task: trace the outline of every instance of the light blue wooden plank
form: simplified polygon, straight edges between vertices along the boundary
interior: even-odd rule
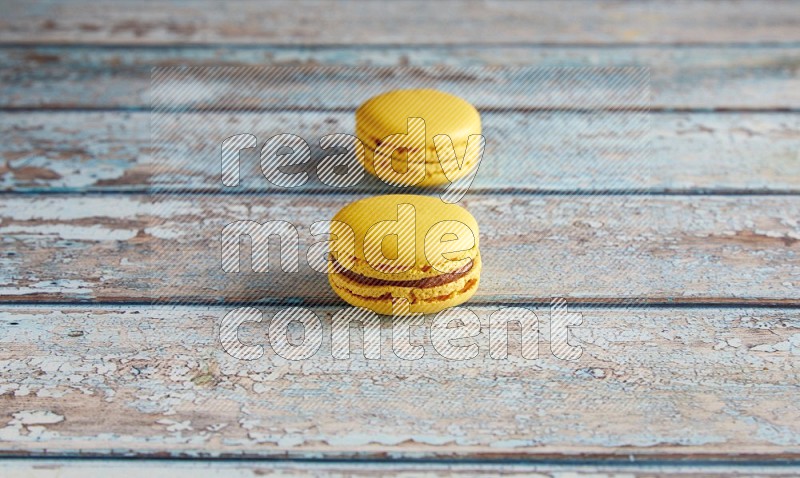
[[[152,67],[177,65],[200,66],[330,65],[415,66],[443,65],[453,67],[484,66],[597,67],[643,65],[651,69],[652,107],[667,109],[771,109],[800,108],[800,46],[760,47],[617,47],[613,48],[508,46],[504,47],[332,47],[328,48],[272,47],[182,47],[148,48],[113,47],[101,48],[88,46],[77,48],[64,47],[0,48],[0,62],[6,66],[0,73],[0,105],[8,107],[93,108],[143,108],[149,106],[150,71]],[[331,98],[318,106],[331,105],[337,98]],[[488,100],[480,106],[494,106]]]

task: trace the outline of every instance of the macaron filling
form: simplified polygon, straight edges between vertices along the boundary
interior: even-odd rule
[[[399,287],[424,288],[437,287],[455,281],[468,274],[472,268],[473,261],[471,260],[463,266],[451,272],[442,274],[436,276],[413,280],[393,280],[368,277],[354,272],[341,266],[335,259],[332,262],[335,271],[348,279],[361,285],[376,286],[390,286]]]

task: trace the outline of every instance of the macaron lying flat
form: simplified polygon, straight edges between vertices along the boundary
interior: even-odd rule
[[[364,156],[365,170],[389,183],[397,185],[432,186],[448,184],[470,173],[480,159],[477,148],[478,140],[472,140],[470,152],[466,154],[469,135],[481,135],[481,120],[478,111],[467,101],[451,94],[431,89],[407,89],[393,91],[376,96],[363,103],[356,111],[356,134],[368,151]],[[397,173],[412,169],[418,164],[421,168],[424,162],[424,173],[416,174],[414,170],[409,174]],[[434,139],[439,136],[439,154]],[[451,143],[443,142],[444,135],[449,137]],[[395,152],[400,147],[403,153]]]
[[[445,203],[436,197],[413,195],[383,195],[359,200],[344,207],[333,218],[331,229],[334,239],[331,243],[328,279],[334,291],[349,304],[370,309],[380,314],[392,315],[394,301],[406,299],[409,312],[433,313],[466,302],[478,288],[481,269],[478,224],[470,213],[458,205]]]

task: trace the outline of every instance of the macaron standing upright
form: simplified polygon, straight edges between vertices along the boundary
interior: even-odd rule
[[[475,107],[460,97],[434,89],[402,89],[392,91],[373,97],[362,104],[356,111],[356,135],[365,147],[364,164],[366,170],[389,184],[424,187],[448,184],[469,174],[479,163],[483,148],[481,133],[481,117]],[[396,154],[398,148],[408,154]],[[405,175],[406,168],[415,170]]]
[[[408,312],[433,313],[463,303],[471,297],[478,288],[482,264],[479,249],[479,232],[477,222],[467,210],[457,205],[445,203],[438,198],[418,195],[382,195],[359,200],[344,207],[333,218],[331,231],[336,239],[331,245],[331,260],[329,264],[329,281],[335,293],[351,305],[370,309],[380,314],[391,315],[397,312],[396,301],[407,300]]]

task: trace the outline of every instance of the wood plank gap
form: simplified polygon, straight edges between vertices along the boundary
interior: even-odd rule
[[[600,112],[645,112],[651,114],[784,114],[800,113],[800,108],[786,107],[770,107],[766,108],[752,107],[679,108],[671,107],[650,107],[643,108],[638,107],[624,108],[595,108],[589,109],[567,108],[550,108],[528,107],[515,108],[493,107],[481,107],[480,111],[486,113],[580,113],[594,114]],[[102,112],[117,113],[130,113],[153,112],[152,108],[145,106],[28,106],[0,106],[0,113],[45,113],[49,112],[66,113],[95,113]],[[174,111],[166,110],[158,111],[163,114],[182,113],[334,113],[354,113],[356,108],[282,107],[276,108],[248,108],[178,109]]]
[[[155,190],[145,187],[119,188],[86,189],[77,190],[73,188],[23,188],[12,190],[0,190],[0,196],[113,196],[150,195],[160,197],[194,195],[239,196],[257,195],[262,196],[294,196],[301,197],[317,194],[323,194],[333,196],[351,195],[368,192],[362,189],[354,188],[343,190],[320,188],[305,189],[299,192],[277,188],[273,190],[243,189],[232,191],[202,188],[184,188]],[[800,196],[800,189],[757,190],[749,189],[708,188],[686,189],[616,189],[594,190],[550,190],[515,188],[504,188],[494,189],[488,188],[468,192],[470,196],[537,196],[560,197],[583,196],[636,196],[659,197],[693,196],[738,197],[781,196]],[[442,192],[437,190],[424,191],[429,193]]]
[[[198,42],[130,43],[106,43],[78,42],[70,43],[47,41],[39,42],[34,40],[25,42],[13,41],[0,41],[0,49],[40,48],[99,49],[122,49],[159,50],[180,48],[193,49],[219,49],[266,50],[289,50],[306,49],[310,51],[335,50],[378,50],[395,48],[439,49],[446,50],[469,49],[516,48],[600,49],[634,49],[715,48],[736,49],[759,48],[800,48],[800,41],[712,42],[672,42],[650,43],[643,42],[633,43],[610,42],[596,43],[520,42],[431,43],[407,43],[403,42],[385,43],[318,43],[296,44],[262,43],[202,43]]]
[[[522,467],[536,465],[603,467],[612,466],[625,468],[652,467],[682,467],[687,466],[705,468],[707,472],[731,466],[750,468],[767,467],[777,469],[800,467],[800,458],[793,455],[766,459],[763,454],[737,455],[710,454],[689,458],[682,458],[678,455],[666,455],[642,459],[642,454],[635,457],[616,454],[607,455],[575,456],[555,455],[551,457],[512,458],[430,458],[369,456],[340,458],[332,457],[253,457],[241,458],[229,456],[207,457],[199,457],[188,455],[180,457],[166,456],[155,454],[144,457],[136,455],[110,455],[87,453],[57,455],[17,454],[7,454],[0,452],[3,460],[23,462],[34,461],[58,462],[62,461],[81,462],[95,461],[101,459],[105,462],[152,462],[180,464],[189,462],[202,463],[235,463],[244,465],[285,464],[363,464],[393,466],[407,464],[442,466],[442,467],[476,465],[500,465],[511,467]]]
[[[0,310],[13,310],[34,307],[52,307],[81,309],[92,308],[122,308],[137,307],[168,308],[221,308],[252,307],[301,306],[312,308],[321,308],[348,307],[343,302],[326,300],[294,300],[288,298],[262,301],[236,301],[221,303],[186,301],[176,303],[145,301],[125,301],[111,302],[104,300],[97,301],[57,300],[38,301],[34,300],[7,302],[0,306]],[[610,298],[608,299],[580,300],[566,299],[569,307],[577,309],[648,309],[653,310],[668,309],[800,309],[800,300],[788,299],[783,300],[767,299],[697,299],[674,301]],[[469,301],[465,306],[483,307],[524,306],[539,307],[549,304],[550,298],[533,299],[510,301],[506,299]]]

